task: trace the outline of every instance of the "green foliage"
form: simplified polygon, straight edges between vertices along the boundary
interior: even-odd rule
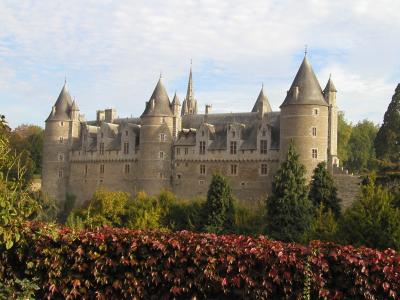
[[[340,204],[341,200],[337,196],[337,190],[334,184],[332,176],[327,170],[325,162],[320,162],[317,166],[314,171],[311,181],[310,185],[309,198],[315,207],[319,207],[322,203],[326,211],[331,209],[337,219],[341,213],[341,208]]]
[[[286,161],[284,161],[274,177],[272,185],[272,195],[268,197],[266,204],[267,208],[266,218],[267,230],[267,234],[273,238],[285,241],[304,241],[312,220],[312,205],[310,201],[307,197],[308,193],[305,181],[305,167],[299,163],[299,156],[292,141],[289,147]]]
[[[234,222],[235,210],[233,198],[231,194],[231,189],[226,179],[222,175],[218,174],[214,174],[207,194],[207,199],[204,205],[203,210],[203,215],[205,219],[204,230],[208,232],[220,233],[225,232],[232,232],[234,229]]]
[[[375,142],[375,146],[377,157],[381,159],[396,162],[400,162],[400,83],[396,88],[395,92],[384,116],[383,124],[381,126],[376,136]]]
[[[265,203],[260,201],[252,205],[246,204],[239,202],[236,203],[235,212],[235,222],[234,231],[236,234],[255,235],[259,235],[265,232],[265,228],[264,230],[265,224]]]
[[[345,120],[344,112],[340,111],[342,112],[338,112],[338,156],[342,162],[344,162],[348,160],[349,150],[349,142],[352,130],[352,124],[347,122],[346,118]]]
[[[15,279],[0,280],[0,300],[7,300],[11,299],[22,300],[35,299],[35,292],[39,290],[39,287],[36,282],[37,278],[30,280],[26,278],[20,279],[17,278]]]
[[[346,210],[340,222],[339,234],[341,242],[356,245],[362,245],[375,248],[383,249],[388,247],[399,250],[400,248],[400,210],[394,207],[392,195],[385,188],[375,184],[374,178],[371,178],[365,185],[361,187],[361,191],[358,197],[353,203],[351,207]]]
[[[317,208],[308,236],[308,240],[318,240],[327,242],[331,242],[336,240],[337,231],[338,229],[338,225],[335,219],[335,215],[333,213],[331,209],[326,209],[323,203],[321,203]]]
[[[376,125],[372,122],[367,120],[362,120],[364,121],[358,123],[353,127],[350,138],[348,142],[348,157],[345,163],[346,167],[351,171],[356,172],[364,172],[369,170],[373,170],[376,167],[374,163],[375,155],[374,142],[378,129]]]
[[[201,231],[203,223],[203,216],[202,212],[205,201],[200,198],[189,200],[178,200],[170,206],[168,214],[165,215],[163,222],[164,225],[168,228],[175,231],[180,230]]]

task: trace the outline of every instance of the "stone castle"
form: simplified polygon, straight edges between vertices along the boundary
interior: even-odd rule
[[[172,103],[160,78],[141,116],[137,118],[118,118],[115,109],[99,110],[95,121],[85,121],[76,102],[72,100],[65,84],[46,121],[44,144],[42,188],[45,193],[61,202],[65,200],[67,193],[76,196],[78,205],[90,199],[95,190],[102,187],[112,190],[126,191],[132,194],[143,191],[149,194],[156,194],[163,188],[171,190],[179,197],[205,196],[213,173],[219,172],[228,177],[234,194],[239,199],[249,201],[263,198],[270,192],[273,176],[286,155],[289,143],[293,140],[300,155],[300,160],[306,167],[308,179],[319,162],[326,161],[329,168],[338,164],[337,151],[337,122],[336,89],[330,77],[323,91],[306,55],[279,110],[273,112],[263,87],[260,92],[251,112],[233,113],[211,113],[211,105],[206,105],[204,114],[198,113],[198,105],[194,94],[191,68],[186,96],[182,104],[175,93]]]

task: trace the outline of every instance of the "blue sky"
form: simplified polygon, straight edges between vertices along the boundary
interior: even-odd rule
[[[247,111],[251,109],[263,83],[273,109],[278,110],[302,60],[304,45],[308,44],[308,55],[322,87],[326,85],[330,72],[338,91],[338,106],[353,123],[368,117],[375,122],[382,122],[383,114],[400,79],[400,17],[400,0],[362,1],[324,1],[320,0],[298,1],[241,1],[237,0],[223,1],[110,1],[54,1],[3,1],[0,6],[0,112],[5,114],[13,127],[23,123],[43,125],[61,89],[66,75],[69,89],[87,119],[94,119],[96,109],[115,107],[120,117],[140,115],[157,81],[161,70],[170,98],[176,90],[182,101],[186,90],[190,59],[193,59],[195,94],[199,102],[200,111],[204,111],[204,104],[213,104],[213,112]]]

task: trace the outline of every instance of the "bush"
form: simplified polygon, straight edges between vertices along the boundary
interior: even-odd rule
[[[393,250],[378,251],[372,249],[315,242],[308,247],[269,240],[262,236],[258,238],[232,235],[196,234],[189,232],[168,233],[159,231],[137,231],[113,228],[100,228],[90,231],[74,231],[64,228],[52,228],[40,223],[28,223],[22,229],[22,239],[18,246],[8,250],[0,249],[0,278],[17,278],[22,274],[28,274],[27,280],[35,278],[35,283],[41,288],[35,293],[36,298],[137,299],[188,299],[192,298],[237,299],[300,299],[304,291],[308,292],[307,284],[311,298],[340,299],[396,299],[400,290],[399,272],[400,268],[400,256]]]

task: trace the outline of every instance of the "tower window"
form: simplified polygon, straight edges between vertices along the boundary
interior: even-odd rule
[[[237,154],[237,142],[235,141],[231,141],[230,144],[230,154]]]
[[[316,127],[312,127],[312,136],[317,136],[317,128]]]
[[[205,174],[206,172],[206,166],[203,164],[201,164],[200,167],[200,174]]]
[[[313,112],[314,115],[318,115],[319,113],[319,109],[318,108],[314,108],[313,111]]]
[[[64,122],[62,120],[60,123],[61,128],[62,127],[64,126]]]
[[[59,139],[59,143],[63,143],[64,139],[64,137],[60,136]]]
[[[63,169],[59,169],[59,170],[58,174],[59,178],[63,178]]]
[[[105,170],[105,168],[104,164],[101,164],[100,167],[100,174],[104,174]]]
[[[205,153],[205,141],[200,141],[199,152],[200,155],[204,155]]]
[[[124,148],[123,153],[125,154],[129,154],[129,142],[124,142]]]
[[[180,155],[180,149],[178,146],[176,149],[176,154],[179,155]]]
[[[162,151],[159,152],[159,157],[160,159],[164,159],[165,157],[165,153]]]
[[[317,159],[318,157],[318,152],[316,148],[313,148],[312,151],[312,157],[313,159]]]
[[[124,167],[124,172],[125,174],[129,174],[130,172],[130,164],[125,164]]]
[[[260,171],[261,175],[267,175],[268,173],[268,165],[266,164],[261,164],[261,169]]]
[[[100,155],[104,155],[104,143],[100,143],[99,147],[99,151]]]
[[[230,174],[233,175],[237,175],[237,166],[236,164],[232,164],[230,167]]]
[[[263,154],[267,154],[268,148],[268,144],[267,140],[260,140],[260,153]]]

